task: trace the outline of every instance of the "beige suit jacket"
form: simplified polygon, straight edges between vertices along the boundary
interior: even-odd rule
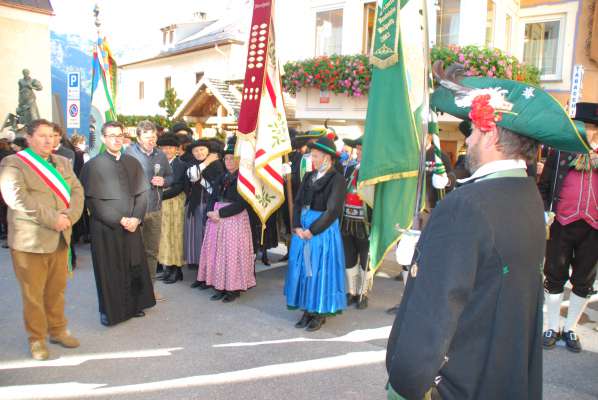
[[[71,228],[60,233],[54,229],[59,214],[65,214],[73,224],[80,218],[84,204],[84,193],[81,185],[74,173],[71,162],[66,158],[53,154],[51,158],[57,170],[71,187],[71,195],[70,206],[67,210],[64,204],[34,171],[15,155],[5,157],[0,164],[0,188],[4,199],[8,207],[8,244],[11,249],[24,252],[37,253],[51,253],[57,250],[61,236],[70,246],[71,234]]]

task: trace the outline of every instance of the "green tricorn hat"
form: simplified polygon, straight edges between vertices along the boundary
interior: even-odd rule
[[[330,136],[334,135],[335,141],[337,136],[334,130],[330,128],[315,128],[304,133],[296,135],[296,139],[317,139],[326,136],[330,135]]]
[[[354,148],[359,145],[359,146],[362,145],[362,137],[363,139],[362,135],[361,137],[354,139],[343,139],[344,144],[350,147],[352,147]]]
[[[490,104],[503,103],[509,107],[494,107],[501,117],[495,124],[522,135],[531,138],[560,150],[582,153],[586,153],[591,150],[586,139],[584,123],[572,120],[559,102],[553,97],[541,89],[518,81],[481,77],[463,77],[461,66],[454,64],[445,71],[435,63],[434,68],[434,73],[440,85],[431,96],[431,107],[464,120],[470,118],[472,98],[484,94],[491,94]]]

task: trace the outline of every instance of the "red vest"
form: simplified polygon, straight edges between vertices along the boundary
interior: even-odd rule
[[[559,196],[560,197],[556,211],[556,218],[563,226],[579,220],[584,220],[595,229],[598,229],[598,170],[594,169],[590,169],[590,171],[578,171],[574,169],[570,169],[563,181]]]

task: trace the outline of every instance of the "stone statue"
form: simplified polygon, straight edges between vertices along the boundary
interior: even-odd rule
[[[19,95],[17,113],[19,121],[18,122],[22,124],[27,124],[32,121],[40,118],[38,108],[36,102],[36,97],[33,90],[42,91],[42,85],[38,80],[30,78],[30,73],[28,69],[24,69],[22,72],[24,77],[18,81],[19,91]]]

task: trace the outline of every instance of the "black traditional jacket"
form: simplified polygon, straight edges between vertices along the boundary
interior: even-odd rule
[[[542,307],[543,303],[542,268],[545,246],[545,228],[542,202],[532,177],[502,177],[467,184],[448,194],[436,207],[418,242],[406,289],[388,343],[386,363],[391,386],[402,396],[409,399],[421,399],[434,384],[443,399],[468,400],[534,400],[542,398]]]
[[[345,181],[342,175],[334,168],[319,179],[314,181],[315,171],[307,173],[302,181],[297,195],[295,199],[293,222],[294,228],[301,228],[301,212],[304,207],[308,207],[312,210],[317,211],[322,211],[323,213],[311,226],[309,229],[313,235],[317,235],[325,230],[336,220],[340,217],[343,209],[345,190]]]
[[[578,154],[563,151],[559,151],[551,149],[546,159],[543,171],[538,184],[538,188],[544,202],[545,211],[550,211],[552,204],[552,211],[556,210],[563,181],[571,167],[569,165],[575,158]]]

